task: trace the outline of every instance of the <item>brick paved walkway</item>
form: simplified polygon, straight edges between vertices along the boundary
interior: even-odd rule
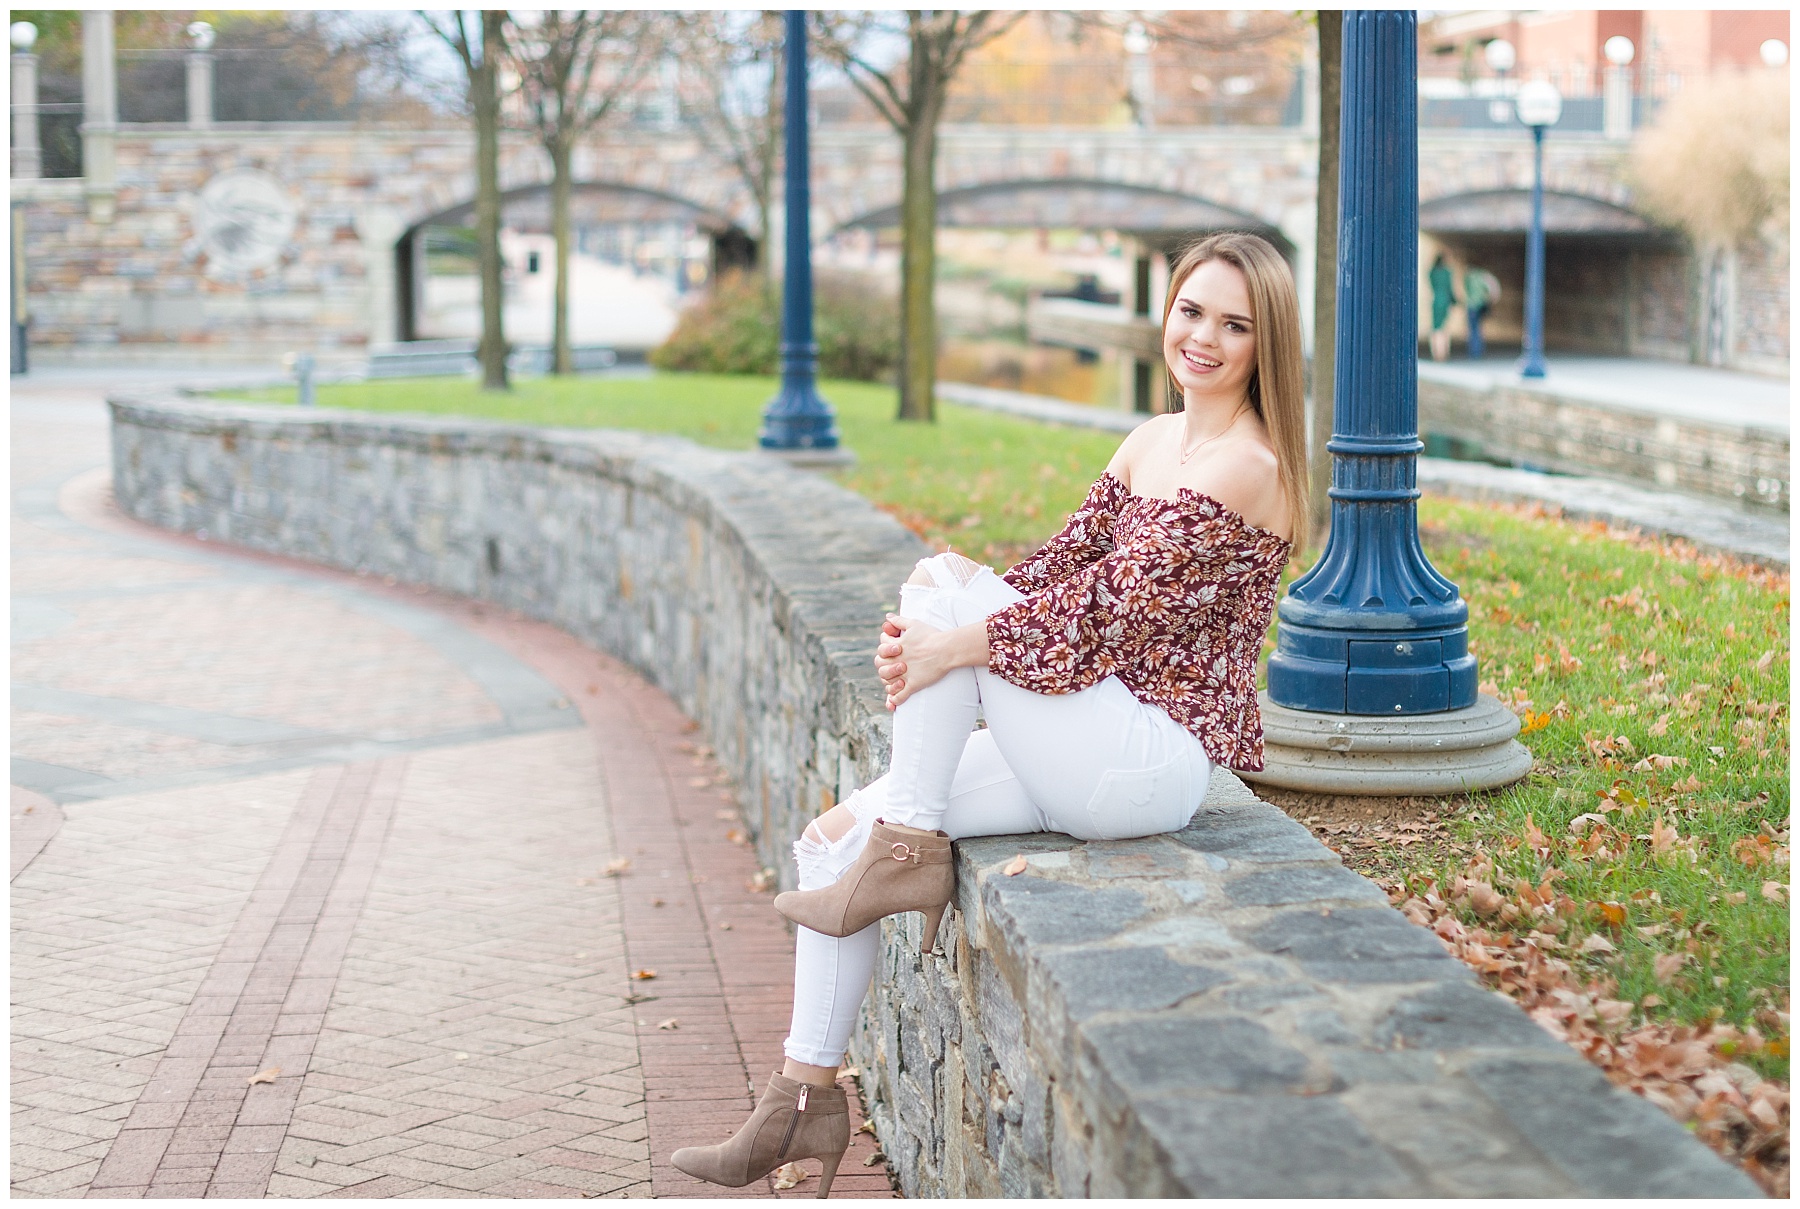
[[[674,704],[627,669],[555,630],[467,602],[158,533],[112,514],[106,502],[106,428],[97,390],[13,387],[13,1194],[24,1197],[812,1196],[812,1179],[779,1194],[766,1179],[736,1193],[691,1181],[666,1164],[676,1146],[721,1139],[745,1117],[779,1056],[789,1005],[792,949],[738,828],[733,791]],[[892,1196],[869,1135],[861,1134],[834,1187],[841,1196]]]

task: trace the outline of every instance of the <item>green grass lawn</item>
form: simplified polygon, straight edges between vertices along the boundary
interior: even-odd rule
[[[1462,905],[1465,919],[1494,927],[1547,929],[1560,956],[1595,978],[1617,983],[1612,998],[1640,1005],[1641,1019],[1696,1023],[1712,1018],[1755,1027],[1779,1042],[1746,1060],[1785,1079],[1788,996],[1789,595],[1787,579],[1716,559],[1669,557],[1650,544],[1621,542],[1601,530],[1490,507],[1427,499],[1420,509],[1425,545],[1436,566],[1458,584],[1470,607],[1471,648],[1480,660],[1482,679],[1522,715],[1537,768],[1522,784],[1470,800],[1451,827],[1493,861],[1486,880],[1504,906],[1479,893]],[[1458,870],[1417,868],[1451,886]],[[1557,906],[1550,914],[1537,907],[1544,896]]]
[[[1587,528],[1513,510],[1426,499],[1419,508],[1424,543],[1436,566],[1459,585],[1470,606],[1471,641],[1485,683],[1524,717],[1536,769],[1525,782],[1497,793],[1442,800],[1436,809],[1459,854],[1476,853],[1476,866],[1444,864],[1442,848],[1401,846],[1384,854],[1389,869],[1416,883],[1428,878],[1448,896],[1462,878],[1457,907],[1470,924],[1526,934],[1633,1007],[1635,1021],[1753,1024],[1772,1042],[1748,1061],[1785,1079],[1788,996],[1788,581],[1715,560],[1676,557]],[[1118,436],[1053,427],[940,403],[937,425],[898,424],[892,387],[829,381],[821,386],[860,465],[834,476],[937,544],[1003,567],[1056,530],[1109,460]],[[750,447],[774,379],[661,375],[646,379],[529,379],[509,394],[485,394],[466,378],[334,385],[320,389],[321,405],[387,411],[465,414],[521,423],[632,428],[677,433],[720,449]],[[292,390],[260,396],[292,402]]]

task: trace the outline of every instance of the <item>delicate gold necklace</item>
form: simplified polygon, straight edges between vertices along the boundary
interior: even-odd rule
[[[1235,426],[1235,422],[1243,413],[1244,409],[1240,407],[1234,414],[1231,421],[1218,434],[1204,439],[1191,450],[1179,449],[1179,464],[1184,465],[1202,448],[1225,435]]]

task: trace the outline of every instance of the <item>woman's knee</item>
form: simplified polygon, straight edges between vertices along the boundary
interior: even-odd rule
[[[966,587],[982,570],[987,569],[984,565],[955,552],[948,551],[919,561],[906,583],[924,586],[948,586],[941,583],[942,578],[947,577],[958,587]],[[943,577],[933,571],[933,563],[943,571]]]
[[[828,844],[835,843],[854,828],[857,819],[847,804],[838,804],[808,824],[805,834],[817,843]]]

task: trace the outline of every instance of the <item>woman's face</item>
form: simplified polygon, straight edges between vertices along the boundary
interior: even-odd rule
[[[1163,338],[1164,357],[1187,402],[1216,397],[1234,405],[1247,397],[1248,386],[1256,367],[1256,335],[1246,279],[1240,269],[1223,260],[1210,260],[1197,266],[1179,286],[1166,322]]]

